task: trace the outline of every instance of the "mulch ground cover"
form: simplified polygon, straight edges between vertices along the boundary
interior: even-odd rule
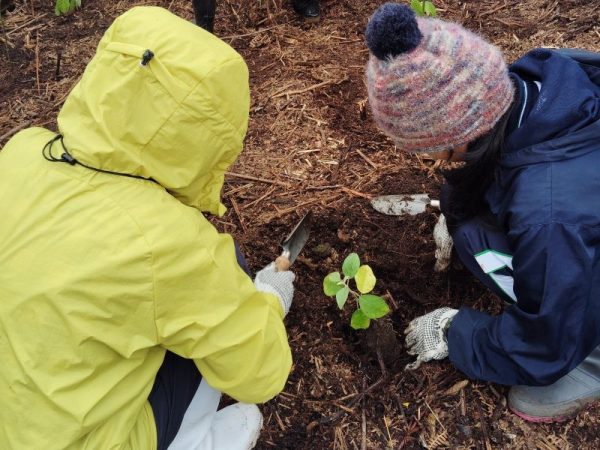
[[[377,194],[439,193],[442,165],[424,157],[403,155],[375,128],[367,103],[363,72],[368,55],[362,34],[369,16],[383,2],[370,0],[323,0],[321,22],[307,25],[294,14],[287,0],[219,0],[214,32],[246,57],[251,76],[252,99],[250,127],[244,152],[227,176],[223,194],[229,212],[221,219],[212,218],[215,227],[236,237],[254,270],[262,267],[279,253],[278,245],[297,220],[309,209],[313,214],[313,230],[307,246],[293,268],[297,276],[295,301],[286,321],[295,363],[284,393],[261,407],[266,421],[258,449],[414,449],[418,448],[533,449],[600,449],[597,430],[600,407],[591,407],[566,424],[529,425],[507,411],[504,386],[468,381],[446,361],[426,364],[413,373],[402,369],[411,359],[403,350],[403,330],[411,319],[436,307],[466,305],[497,314],[503,305],[456,263],[445,273],[435,273],[432,231],[437,216],[434,211],[403,218],[384,216],[371,209],[368,199]],[[56,129],[55,116],[92,55],[103,32],[118,15],[134,5],[159,5],[191,21],[193,13],[190,0],[121,1],[86,1],[82,9],[66,17],[55,17],[52,0],[0,0],[0,147],[18,130],[35,125]],[[535,47],[576,47],[600,51],[600,1],[558,0],[464,2],[435,0],[440,17],[460,22],[500,46],[509,62]],[[349,327],[350,311],[340,311],[334,300],[322,294],[322,278],[339,267],[349,252],[357,252],[378,276],[377,293],[385,296],[393,312],[371,331],[354,331]]]

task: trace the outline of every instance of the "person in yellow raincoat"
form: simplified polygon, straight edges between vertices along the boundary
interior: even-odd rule
[[[200,28],[158,7],[135,7],[118,18],[105,33],[91,62],[67,99],[58,117],[59,134],[38,127],[15,134],[0,153],[0,436],[1,450],[74,449],[251,449],[262,423],[257,406],[238,403],[216,412],[221,391],[246,404],[266,402],[282,390],[292,365],[283,318],[292,302],[294,276],[290,271],[278,272],[271,265],[258,273],[255,282],[239,267],[232,237],[217,232],[201,213],[224,214],[220,196],[225,172],[241,151],[249,114],[248,70],[241,56],[226,44]]]

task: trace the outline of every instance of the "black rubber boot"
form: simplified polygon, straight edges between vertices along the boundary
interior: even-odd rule
[[[308,21],[315,21],[319,20],[320,14],[320,7],[319,0],[292,0],[294,9],[301,16]]]
[[[213,32],[215,12],[216,8],[216,0],[192,0],[195,16],[195,21],[197,25],[212,33]]]

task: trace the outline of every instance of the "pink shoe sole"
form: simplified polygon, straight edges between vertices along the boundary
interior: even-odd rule
[[[576,415],[568,416],[544,417],[534,416],[528,415],[521,412],[512,408],[509,408],[513,413],[524,420],[528,422],[537,423],[554,423],[563,422],[569,420]]]

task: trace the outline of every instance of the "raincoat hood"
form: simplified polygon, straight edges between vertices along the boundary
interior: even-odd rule
[[[185,204],[206,212],[221,215],[226,211],[219,199],[225,172],[240,153],[247,128],[249,105],[248,69],[241,56],[228,45],[203,29],[158,7],[135,7],[117,19],[101,39],[96,53],[80,80],[68,97],[58,117],[58,125],[66,147],[74,158],[89,166],[153,179]],[[142,61],[147,49],[154,55],[148,61]]]

